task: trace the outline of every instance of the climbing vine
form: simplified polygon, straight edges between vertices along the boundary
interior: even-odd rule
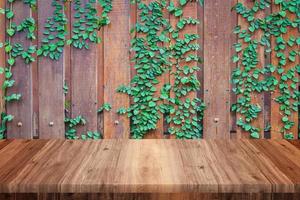
[[[89,42],[96,43],[100,43],[101,39],[98,35],[98,31],[104,26],[108,25],[110,22],[108,17],[108,13],[112,10],[112,4],[111,0],[100,0],[99,3],[102,9],[101,17],[97,15],[97,10],[95,7],[96,0],[91,0],[82,7],[81,0],[74,0],[74,5],[73,7],[75,12],[74,16],[75,22],[73,23],[72,38],[68,42],[69,45],[70,43],[73,47],[81,49],[84,48],[89,49]]]
[[[34,46],[29,46],[26,50],[22,43],[12,43],[12,39],[15,34],[21,32],[26,32],[26,39],[32,41],[36,39],[35,33],[36,29],[35,19],[29,17],[25,18],[20,24],[16,24],[13,20],[15,15],[13,8],[13,5],[16,0],[7,0],[7,8],[0,8],[0,14],[5,14],[7,21],[7,26],[6,31],[8,38],[4,44],[0,43],[0,48],[4,48],[7,55],[7,59],[6,66],[0,68],[0,72],[5,75],[5,80],[2,86],[5,95],[3,99],[7,102],[17,101],[21,99],[22,95],[18,93],[15,93],[7,95],[6,90],[14,86],[15,82],[13,78],[12,69],[15,65],[16,59],[18,57],[22,58],[27,65],[35,61],[34,55],[48,57],[53,60],[59,60],[66,44],[72,45],[73,47],[80,48],[84,47],[88,49],[88,42],[99,43],[98,30],[109,23],[108,13],[112,10],[112,0],[98,0],[98,3],[101,7],[102,13],[98,16],[96,5],[96,0],[90,0],[83,9],[79,0],[72,1],[75,12],[76,11],[74,18],[78,20],[73,23],[72,38],[68,41],[66,41],[67,32],[66,27],[68,21],[65,14],[65,4],[66,0],[52,0],[53,14],[52,16],[48,17],[44,25],[43,38],[40,39],[42,43],[39,49]],[[70,118],[66,116],[65,120],[66,128],[66,138],[71,139],[78,139],[76,127],[87,124],[83,116],[78,116],[74,118]],[[0,139],[4,138],[7,128],[6,123],[13,120],[13,116],[3,112],[1,115]],[[89,132],[80,134],[81,140],[102,138],[99,132],[87,131]],[[23,0],[23,3],[27,5],[32,9],[36,9],[36,0]],[[68,91],[68,88],[66,84],[63,87],[65,95]],[[103,109],[108,110],[108,105],[104,105]]]
[[[191,97],[191,93],[195,93],[199,90],[200,84],[196,77],[196,73],[199,69],[198,65],[192,66],[188,66],[193,60],[196,64],[199,60],[196,52],[200,46],[195,42],[198,38],[198,34],[192,34],[186,33],[182,38],[180,33],[187,24],[192,25],[196,25],[198,21],[192,18],[187,18],[183,16],[183,9],[189,2],[185,0],[181,0],[176,8],[174,1],[154,1],[148,4],[148,5],[142,1],[137,1],[137,5],[139,12],[139,19],[135,26],[136,35],[131,42],[132,50],[134,53],[133,63],[136,74],[132,80],[130,86],[123,86],[119,87],[118,91],[127,94],[133,98],[133,104],[128,108],[123,108],[119,109],[118,113],[123,114],[127,113],[131,120],[131,132],[133,138],[142,138],[148,131],[155,130],[158,121],[164,114],[167,123],[170,124],[169,133],[173,134],[179,138],[197,138],[201,137],[202,129],[201,121],[203,116],[204,104],[199,98]],[[174,83],[166,83],[159,92],[156,86],[160,83],[158,78],[166,73],[172,73],[174,79]],[[168,19],[164,18],[165,10],[178,19],[177,24],[173,27]]]
[[[20,24],[16,24],[13,20],[15,15],[13,3],[14,5],[15,0],[7,0],[7,9],[2,9],[2,13],[6,15],[5,16],[8,21],[6,31],[8,38],[3,46],[7,55],[6,66],[0,68],[0,72],[4,75],[5,79],[3,83],[2,88],[4,95],[4,99],[6,103],[11,103],[9,102],[17,101],[21,99],[22,95],[18,93],[12,93],[8,94],[6,90],[14,86],[15,82],[13,78],[12,68],[16,66],[16,58],[21,57],[24,61],[27,65],[35,60],[33,56],[36,51],[36,46],[29,46],[27,50],[23,47],[23,44],[14,42],[13,44],[12,39],[15,34],[22,32],[26,32],[26,39],[31,40],[37,39],[34,33],[36,28],[35,21],[33,18],[29,17],[24,19]],[[4,135],[7,128],[6,125],[7,122],[12,121],[13,116],[4,112],[1,115],[0,138],[4,138]],[[24,0],[23,2],[31,7],[35,6],[36,1],[29,1]]]
[[[52,16],[48,17],[44,26],[44,31],[43,33],[44,37],[42,40],[42,44],[40,48],[38,49],[37,54],[39,56],[43,55],[44,56],[50,56],[48,57],[54,60],[59,60],[60,57],[63,52],[63,51],[65,44],[65,38],[67,34],[66,28],[67,20],[67,19],[64,13],[64,0],[52,0],[52,6],[55,8]]]
[[[243,117],[238,120],[237,124],[244,130],[249,132],[253,138],[260,138],[260,128],[252,125],[252,122],[256,119],[262,110],[260,105],[252,103],[252,93],[271,92],[277,92],[280,94],[274,99],[280,106],[280,112],[282,116],[283,127],[281,131],[285,138],[294,138],[290,130],[295,125],[291,118],[292,113],[298,112],[299,100],[299,93],[297,85],[300,80],[296,77],[300,72],[300,65],[296,61],[299,56],[299,51],[300,39],[299,35],[286,37],[287,32],[292,29],[300,30],[300,2],[297,0],[275,0],[274,5],[278,6],[279,10],[264,17],[256,17],[256,13],[262,12],[271,5],[270,0],[253,1],[253,7],[248,8],[239,2],[235,7],[236,12],[248,22],[248,27],[244,28],[236,27],[235,32],[238,36],[241,42],[235,44],[235,49],[237,53],[233,58],[233,62],[238,63],[238,67],[233,71],[233,82],[236,86],[233,91],[238,95],[237,103],[232,106],[232,110],[240,113]],[[264,47],[266,54],[271,52],[275,55],[277,63],[273,62],[263,68],[259,66],[259,57],[258,48]],[[258,39],[257,34],[255,34],[259,31],[263,32]],[[293,67],[287,69],[287,65],[293,65]]]

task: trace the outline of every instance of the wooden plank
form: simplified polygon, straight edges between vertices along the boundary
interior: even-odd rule
[[[275,101],[276,98],[281,95],[279,88],[275,88],[277,89],[272,93],[271,99],[272,97],[271,106],[271,138],[274,139],[283,138],[283,133],[282,135],[281,130],[284,125],[282,121],[282,118],[284,115],[283,111],[280,110],[280,104]],[[294,68],[297,64],[298,63],[299,65],[300,60],[299,56],[296,56],[296,60],[295,62],[291,62],[288,58],[289,52],[293,50],[299,50],[299,46],[289,47],[287,44],[287,48],[284,52],[287,58],[287,63],[284,67],[285,73],[290,69]],[[298,126],[298,122],[299,124],[298,117],[298,112],[294,112],[292,111],[291,117],[289,117],[290,120],[295,123],[291,130],[286,134],[291,133],[294,137],[294,139],[298,139],[298,133],[299,135]],[[287,33],[282,35],[283,39],[287,42],[292,35],[296,38],[300,36],[299,31],[297,28],[288,28]],[[276,46],[276,38],[273,38],[272,43],[273,47],[271,48],[273,49],[272,54],[271,61],[273,65],[278,66],[279,61],[273,48]],[[273,4],[272,6],[273,12],[277,12],[280,11],[280,7],[274,4],[275,0],[273,0]],[[287,13],[286,17],[290,18],[293,21],[296,17],[297,16],[287,11]],[[281,79],[281,75],[277,74],[279,73],[274,73],[275,78],[279,80]],[[293,82],[289,80],[288,79],[287,84],[289,85]],[[296,72],[296,77],[299,77],[297,73]],[[291,104],[295,101],[291,101],[290,104]]]
[[[104,31],[102,27],[98,32],[98,36],[101,38],[102,42],[98,45],[97,54],[97,59],[98,57],[97,64],[97,82],[96,86],[97,94],[97,108],[100,108],[104,103],[104,42],[103,44]],[[101,132],[101,134],[103,138],[104,128],[104,116],[106,113],[104,110],[102,113],[98,113],[97,120],[97,129],[100,134]],[[99,13],[102,13],[102,9],[100,5],[98,3],[97,5],[97,9]]]
[[[5,50],[4,48],[0,48],[0,65],[1,67],[5,67],[6,65],[6,61],[5,59],[6,55]],[[4,112],[5,110],[5,104],[4,97],[5,95],[2,89],[0,91],[0,112]],[[6,30],[6,20],[5,15],[1,14],[0,17],[0,29],[2,30]],[[1,31],[0,34],[0,43],[4,44],[5,42],[5,31]],[[2,86],[5,79],[4,74],[1,74],[0,77],[0,83]],[[0,1],[0,8],[5,8],[5,1]]]
[[[200,199],[203,200],[212,200],[210,199],[219,200],[224,200],[228,199],[233,200],[297,200],[300,198],[300,194],[290,194],[275,193],[271,194],[265,193],[250,193],[252,194],[244,193],[216,193],[218,194],[210,193],[168,193],[164,194],[156,193],[133,193],[129,194],[119,193],[102,193],[96,194],[92,193],[78,193],[66,194],[52,193],[30,194],[0,194],[0,199],[7,200],[24,200],[28,199],[35,200],[68,200],[72,199],[81,200],[96,200],[94,199],[109,200],[131,199],[138,200],[175,200],[187,200],[185,199],[194,200]]]
[[[276,140],[252,140],[251,143],[255,148],[269,159],[280,171],[284,172],[285,176],[287,177],[293,182],[295,191],[299,190],[299,183],[300,179],[299,174],[299,166],[300,168],[298,161],[299,156],[299,152],[297,148],[290,144],[286,141],[280,141],[281,145],[275,145]],[[288,147],[293,147],[293,155],[288,155],[292,152],[291,151],[287,151],[290,153],[286,153],[283,149]],[[273,152],[276,151],[276,153]]]
[[[164,116],[159,112],[160,119],[158,121],[156,129],[146,134],[144,138],[147,139],[162,139],[164,136]],[[160,96],[160,92],[164,84],[168,83],[169,75],[170,74],[166,73],[161,76],[157,78],[159,82],[160,83],[155,86],[157,90],[156,91],[154,95],[155,97],[159,98]],[[164,18],[168,19],[169,17],[168,11],[166,10],[164,10]],[[148,5],[152,2],[154,1],[152,0],[145,0],[144,3],[146,3]],[[163,43],[161,43],[160,46],[163,46]],[[139,16],[140,13],[141,12],[137,12]]]
[[[112,104],[112,110],[104,115],[104,138],[129,138],[130,132],[130,121],[126,115],[121,116],[116,113],[117,110],[122,107],[129,107],[130,102],[129,97],[125,94],[115,93],[116,89],[121,85],[128,85],[130,81],[130,72],[129,68],[130,64],[129,59],[129,54],[130,38],[129,34],[130,12],[130,5],[129,1],[115,0],[113,3],[113,9],[110,14],[111,24],[104,28],[104,102]]]
[[[300,149],[300,140],[289,140],[289,142],[295,146],[299,149]]]
[[[0,192],[53,193],[163,193],[285,193],[299,192],[300,176],[299,172],[300,166],[300,149],[286,141],[272,140],[202,140],[198,141],[166,140],[120,140],[82,141],[44,140],[27,141],[23,140],[14,140],[0,150],[0,155],[5,159],[0,164]]]
[[[17,154],[16,157],[11,157],[11,161],[5,164],[6,168],[2,170],[0,175],[1,181],[0,188],[5,189],[5,187],[4,183],[8,183],[14,180],[15,176],[22,172],[23,168],[25,167],[27,163],[30,163],[32,157],[41,149],[45,146],[48,141],[46,140],[39,141],[35,140],[33,140],[28,142],[22,151],[22,154]],[[14,162],[19,164],[17,166],[13,164]]]
[[[229,138],[230,124],[230,93],[231,85],[230,87],[231,73],[231,61],[232,33],[233,27],[226,26],[228,25],[233,26],[235,24],[231,21],[236,19],[231,14],[232,1],[223,1],[213,0],[211,1],[206,1],[204,8],[204,29],[205,33],[204,38],[204,77],[206,78],[204,81],[204,101],[207,105],[204,116],[204,138]],[[227,25],[224,27],[224,21]]]
[[[15,85],[7,90],[8,95],[21,93],[22,97],[19,101],[7,102],[7,112],[15,117],[12,122],[8,123],[7,138],[24,138],[29,139],[33,137],[33,115],[32,92],[32,71],[31,64],[26,64],[21,57],[16,58],[15,64],[12,68],[13,78],[15,81]],[[26,18],[31,16],[31,10],[29,6],[24,6],[23,1],[17,1],[13,3],[13,10],[15,14],[13,21],[18,25]],[[26,32],[20,32],[13,36],[11,40],[12,45],[19,43],[22,44],[23,47],[26,51],[31,44],[30,40],[26,39]]]
[[[89,131],[97,131],[97,83],[97,66],[98,46],[95,44],[89,43],[89,50],[73,48],[71,49],[72,69],[72,106],[72,118],[76,117],[80,115],[85,118],[87,123],[83,126],[78,127],[77,132],[78,136]],[[81,1],[83,7],[84,5],[90,1],[88,0]],[[74,17],[74,13],[72,13],[73,20],[77,20]],[[74,12],[74,9],[71,11]]]
[[[264,138],[264,117],[263,113],[264,109],[264,94],[262,93],[252,92],[251,97],[251,104],[258,105],[261,107],[262,111],[255,120],[252,121],[251,125],[255,127],[260,129],[259,133],[260,137]],[[265,62],[264,47],[258,45],[257,49],[258,57],[258,61],[257,68],[261,70],[264,66]],[[239,15],[238,18],[238,23],[240,26],[242,30],[246,30],[249,28],[249,24],[243,17]],[[237,137],[240,138],[249,138],[250,136],[249,132],[248,132],[244,130],[240,127],[238,127],[237,132]],[[248,8],[252,8],[255,2],[251,2],[246,0],[239,0],[238,2],[242,3],[242,4]],[[252,39],[260,40],[260,39],[262,35],[262,31],[256,31],[252,37]],[[263,18],[266,14],[262,11],[258,11],[255,17],[258,18]],[[241,119],[239,118],[244,118],[244,116],[239,113],[237,113],[237,120]],[[241,40],[239,41],[242,43],[242,47],[245,48],[247,44]],[[259,77],[259,80],[262,80],[263,77]]]
[[[58,61],[51,60],[49,57],[39,57],[38,62],[38,70],[39,92],[39,138],[64,138],[65,129],[64,122],[64,93],[63,89],[64,75],[64,56],[63,53]],[[51,1],[38,0],[39,10],[43,11],[38,13],[38,24],[39,28],[38,35],[40,41],[44,37],[43,33],[44,31],[44,25],[48,17],[53,15],[54,8],[51,4]]]
[[[33,56],[35,60],[31,65],[32,71],[32,95],[33,115],[33,137],[34,139],[38,138],[39,118],[39,90],[38,71],[38,61],[37,63],[38,58],[37,54],[34,54]],[[35,20],[36,24],[36,28],[34,32],[36,39],[31,43],[37,47],[38,47],[38,9],[34,8],[31,9],[32,18]],[[37,7],[39,6],[37,5],[36,5]],[[38,3],[37,1],[36,4]]]
[[[197,14],[198,8],[198,2],[189,2],[184,6],[183,11],[182,19],[183,18],[190,18],[197,19],[198,17],[198,12]],[[184,29],[179,32],[179,39],[184,39],[184,35],[187,34],[198,34],[198,26],[194,25],[185,25]],[[175,29],[180,18],[175,16],[174,14],[170,14],[170,23],[174,30]],[[176,71],[176,67],[177,66],[173,65],[169,77],[170,83],[173,87],[175,83],[175,79],[174,72]],[[188,63],[184,61],[180,61],[179,65],[183,68],[185,66],[187,66],[192,67],[197,66],[198,63],[194,61],[188,62]],[[197,97],[197,92],[191,92],[185,96],[180,100],[185,101],[185,99],[189,99],[192,100]],[[179,1],[173,1],[174,5],[177,7],[181,6]],[[171,92],[170,97],[173,98],[175,97],[175,93],[171,89]],[[171,135],[169,135],[169,138],[173,139],[177,138],[175,134]],[[194,53],[196,56],[200,52],[190,51],[190,54]],[[171,43],[176,43],[176,42],[171,36]],[[176,125],[174,124],[170,124],[170,127],[176,127]],[[177,61],[173,60],[172,62],[174,63]]]
[[[237,127],[237,123],[236,125],[237,118],[236,113],[232,112],[230,112],[230,116],[229,118],[230,122],[230,126],[231,138],[235,138],[236,137]],[[236,34],[235,35],[233,31],[231,33],[231,58],[236,53],[235,49],[233,45],[235,43],[238,41],[238,38]],[[230,105],[230,106],[235,103],[236,103],[237,99],[237,97],[235,93],[233,91],[234,86],[231,82],[230,87],[230,102],[227,103]],[[238,17],[237,13],[233,10],[232,9],[231,14],[232,16],[230,22],[231,22],[230,27],[233,28],[238,24]],[[231,64],[230,74],[232,74],[232,71],[236,68],[237,64],[232,64],[234,63],[230,62]],[[231,0],[231,7],[234,7],[238,1],[239,0]]]
[[[6,146],[11,142],[14,140],[1,140],[0,143],[0,150]]]
[[[72,105],[71,107],[72,99],[72,75],[71,77],[72,71],[71,47],[70,45],[66,45],[64,49],[64,74],[65,72],[64,80],[64,84],[66,87],[67,91],[64,91],[65,95],[65,109],[66,117],[70,118],[72,113]],[[66,40],[68,40],[71,38],[72,22],[72,8],[71,6],[72,2],[70,1],[66,1],[65,4],[65,13],[68,20],[68,23],[66,27],[67,31]]]

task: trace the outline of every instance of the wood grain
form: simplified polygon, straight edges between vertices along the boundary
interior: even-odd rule
[[[230,111],[231,97],[230,90],[231,70],[232,42],[233,38],[232,31],[235,25],[233,22],[236,21],[236,15],[231,15],[231,10],[233,1],[223,1],[213,0],[211,1],[206,1],[204,8],[204,76],[205,77],[204,84],[204,101],[207,107],[205,111],[203,124],[204,128],[204,138],[230,138],[230,124]],[[225,22],[228,26],[224,26]]]
[[[117,140],[83,141],[45,140],[14,140],[0,142],[0,147],[3,142],[6,143],[0,150],[1,161],[0,166],[0,193],[133,193],[229,193],[291,193],[300,192],[300,149],[285,140],[203,140],[199,141],[169,140]]]
[[[299,200],[300,196],[299,194],[287,193],[282,194],[280,193],[275,193],[271,194],[265,193],[253,193],[249,194],[237,193],[220,193],[216,194],[206,193],[167,193],[163,194],[143,193],[132,193],[128,194],[120,193],[99,193],[95,194],[85,193],[70,193],[66,194],[54,193],[44,193],[38,194],[26,193],[22,194],[19,193],[15,194],[0,194],[0,200],[28,200],[26,199],[35,200],[94,200],[98,199],[105,200],[200,200],[237,200]]]
[[[87,123],[83,126],[79,126],[77,130],[77,134],[80,135],[89,131],[97,131],[97,105],[98,107],[97,98],[97,70],[98,60],[96,59],[98,54],[98,46],[92,43],[89,43],[89,50],[83,49],[71,48],[72,75],[72,117],[74,118],[80,115],[85,118]],[[89,2],[89,0],[82,0],[82,6]],[[74,10],[72,10],[72,16],[74,16]],[[75,6],[75,4],[72,5]]]
[[[64,81],[64,54],[62,54],[60,60],[56,61],[52,60],[47,57],[39,57],[38,62],[38,70],[39,92],[39,138],[45,139],[48,138],[64,138],[65,129],[64,122],[64,93],[63,89]],[[39,10],[43,11],[38,13],[38,27],[39,25],[38,35],[40,42],[44,37],[43,33],[44,29],[44,25],[48,17],[52,16],[54,9],[51,5],[51,1],[38,0]],[[49,125],[53,123],[53,126]]]
[[[8,113],[14,116],[13,122],[8,123],[7,138],[20,138],[29,139],[33,138],[33,115],[32,92],[32,71],[31,64],[26,64],[21,56],[17,57],[15,63],[15,64],[12,68],[13,78],[15,81],[15,85],[7,90],[7,95],[16,94],[21,94],[22,96],[19,101],[14,101],[6,103],[7,111]],[[13,20],[16,24],[20,24],[24,19],[31,16],[31,10],[29,6],[24,6],[23,2],[18,1],[13,4],[13,10],[15,14]],[[26,39],[26,32],[21,32],[14,35],[11,40],[12,45],[19,43],[22,44],[26,51],[31,44],[30,40]],[[22,126],[18,126],[18,124],[22,124]]]
[[[111,24],[104,28],[104,102],[112,104],[112,110],[104,115],[104,138],[129,138],[130,133],[129,120],[126,115],[121,116],[116,113],[119,108],[124,107],[129,107],[130,100],[126,94],[121,94],[116,92],[117,88],[122,85],[128,85],[130,81],[130,66],[129,57],[130,37],[129,33],[130,13],[130,5],[129,1],[115,0],[113,4],[114,9],[111,11],[110,16]]]

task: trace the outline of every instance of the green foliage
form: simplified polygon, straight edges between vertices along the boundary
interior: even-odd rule
[[[5,79],[2,88],[5,94],[4,99],[7,103],[20,100],[22,96],[18,93],[6,94],[6,90],[14,86],[15,82],[13,78],[12,69],[16,64],[16,58],[21,57],[27,65],[35,61],[34,56],[35,52],[39,56],[43,56],[48,57],[53,60],[59,60],[65,46],[67,33],[66,29],[67,21],[65,14],[65,0],[52,0],[51,4],[54,8],[53,15],[48,17],[44,26],[43,38],[41,38],[42,44],[41,46],[37,51],[36,46],[29,46],[26,50],[21,43],[12,43],[11,40],[13,36],[20,32],[26,32],[26,39],[31,40],[35,40],[36,23],[34,19],[30,17],[26,18],[19,24],[14,23],[14,8],[13,4],[16,0],[7,0],[7,8],[0,8],[0,14],[4,14],[8,22],[7,25],[6,31],[8,39],[4,44],[0,42],[0,48],[4,48],[7,55],[7,66],[0,66],[0,73],[4,75]],[[108,13],[112,10],[112,0],[98,0],[99,5],[102,7],[102,12],[100,17],[97,16],[97,11],[95,7],[96,0],[91,0],[85,5],[85,9],[80,7],[80,0],[75,0],[74,5],[75,10],[79,12],[75,14],[75,18],[81,18],[74,22],[72,31],[73,37],[69,43],[78,48],[82,45],[78,43],[83,42],[85,47],[89,47],[85,42],[89,40],[96,43],[100,41],[97,35],[98,30],[109,23]],[[78,139],[76,127],[85,124],[85,119],[81,116],[73,118],[74,119],[66,117],[65,122],[67,127],[66,136],[69,139]],[[2,122],[0,132],[0,139],[2,139],[6,130],[6,123],[12,120],[13,116],[2,112]],[[89,131],[86,133],[82,133],[80,138],[85,140],[90,139],[101,139],[101,134],[97,132]],[[36,9],[36,0],[23,0],[23,3],[29,5],[32,11]],[[111,108],[109,104],[104,104],[102,108],[100,108],[108,111]],[[65,82],[63,88],[64,92],[66,95],[68,91],[68,87]],[[68,112],[67,107],[70,107],[70,103],[66,101],[66,112]],[[82,27],[76,27],[79,22]]]
[[[252,104],[253,93],[259,93],[267,91],[274,92],[276,89],[280,94],[275,100],[280,106],[280,112],[282,115],[283,126],[281,131],[286,139],[291,139],[293,134],[289,131],[295,124],[290,118],[293,112],[298,112],[299,100],[300,95],[297,86],[299,80],[296,75],[300,73],[297,70],[299,64],[296,63],[296,57],[299,56],[299,48],[293,48],[296,50],[287,51],[287,46],[294,47],[299,44],[299,38],[292,37],[284,39],[283,35],[287,33],[288,29],[300,28],[300,2],[297,0],[276,0],[275,3],[280,5],[280,11],[271,13],[263,18],[254,17],[258,11],[263,11],[271,5],[270,0],[254,1],[254,7],[248,8],[241,3],[236,4],[234,8],[238,14],[242,16],[248,23],[248,28],[244,29],[240,27],[236,27],[234,31],[238,36],[240,40],[243,41],[244,47],[242,47],[242,42],[240,42],[234,45],[235,49],[238,54],[233,57],[233,62],[238,63],[238,67],[233,71],[232,80],[235,85],[234,91],[238,96],[237,103],[232,106],[232,110],[241,114],[243,118],[239,119],[237,124],[245,130],[249,132],[253,138],[259,138],[260,129],[251,124],[257,118],[261,111],[260,105]],[[274,52],[278,60],[278,64],[269,65],[264,68],[258,68],[259,64],[258,49],[260,46],[264,47],[266,53]],[[260,38],[255,38],[254,34],[261,30],[262,34]],[[275,46],[271,48],[271,39],[275,37]],[[295,15],[295,19],[287,17],[287,13]],[[287,64],[295,66],[290,69],[286,69]],[[279,75],[279,79],[275,78]],[[271,75],[265,76],[267,74]]]
[[[72,37],[67,43],[71,45],[76,48],[83,49],[81,48],[89,49],[89,45],[88,42],[96,43],[100,43],[101,39],[98,35],[98,31],[104,26],[109,24],[110,22],[108,17],[108,13],[112,10],[112,0],[99,0],[98,3],[102,7],[102,11],[101,16],[96,15],[98,14],[96,8],[95,9],[96,0],[91,0],[82,7],[81,0],[74,0],[74,5],[73,7],[75,12],[74,17],[75,19],[73,24]]]
[[[7,129],[7,122],[8,122],[12,121],[13,117],[12,115],[9,115],[3,112],[1,114],[1,120],[0,135],[0,140],[5,138],[5,132]]]
[[[109,103],[105,103],[97,110],[98,113],[102,113],[105,109],[105,111],[110,111],[112,107],[111,106]]]
[[[79,125],[84,125],[86,124],[86,120],[81,116],[78,116],[74,118],[67,118],[66,116],[65,121],[65,122],[67,129],[65,135],[66,138],[69,139],[78,139],[76,127],[81,126]]]
[[[67,34],[66,27],[67,21],[66,17],[64,13],[64,0],[52,0],[52,6],[55,8],[52,16],[48,17],[44,26],[44,33],[43,31],[44,38],[40,41],[42,41],[42,46],[38,49],[37,54],[39,56],[43,56],[48,57],[53,60],[59,60],[60,57],[63,52],[64,47],[65,43],[65,38]]]
[[[155,130],[158,121],[161,115],[166,116],[166,121],[170,126],[169,133],[174,134],[179,138],[197,138],[201,137],[202,129],[201,123],[203,115],[204,105],[202,101],[197,98],[191,99],[187,96],[192,92],[199,90],[200,84],[195,74],[200,69],[197,66],[189,67],[182,64],[200,60],[196,52],[199,48],[195,41],[199,38],[197,34],[185,34],[183,39],[179,37],[180,32],[188,24],[195,25],[199,22],[195,19],[182,17],[183,13],[183,7],[190,2],[180,0],[180,7],[176,7],[172,0],[169,4],[165,1],[154,1],[148,4],[148,5],[141,1],[137,1],[139,12],[139,20],[135,26],[136,36],[131,42],[131,46],[135,56],[132,61],[135,65],[136,75],[132,80],[130,86],[123,86],[119,87],[118,92],[126,93],[133,98],[133,104],[128,108],[121,108],[117,113],[122,114],[127,113],[131,120],[131,132],[133,138],[142,138],[148,131]],[[159,83],[159,77],[172,71],[176,82],[172,85],[167,83],[159,92],[156,87]],[[167,9],[171,15],[179,18],[176,27],[172,27],[168,19],[164,19],[164,13]],[[174,97],[170,97],[172,92]]]
[[[79,126],[83,126],[86,124],[86,120],[80,115],[74,118],[70,118],[66,117],[65,120],[65,124],[67,128],[66,130],[65,137],[68,139],[74,140],[78,139],[87,140],[91,139],[96,140],[101,139],[101,134],[97,132],[89,131],[86,132],[88,133],[81,133],[79,137],[77,133],[77,129]]]

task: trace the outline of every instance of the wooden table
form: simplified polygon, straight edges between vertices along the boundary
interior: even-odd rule
[[[0,198],[5,198],[12,195],[19,196],[23,193],[31,193],[32,199],[57,199],[57,195],[64,199],[60,193],[64,194],[65,198],[68,192],[81,197],[92,194],[99,195],[105,195],[106,199],[119,199],[116,195],[129,197],[124,199],[166,199],[173,195],[178,199],[198,199],[201,195],[216,194],[220,200],[225,196],[239,195],[236,199],[243,199],[241,195],[245,195],[258,199],[281,195],[279,199],[300,198],[299,194],[281,194],[285,193],[300,193],[300,142],[291,143],[284,140],[196,140],[192,141],[172,140],[113,140],[91,141],[43,140],[5,140],[0,142],[0,193],[5,193]]]

